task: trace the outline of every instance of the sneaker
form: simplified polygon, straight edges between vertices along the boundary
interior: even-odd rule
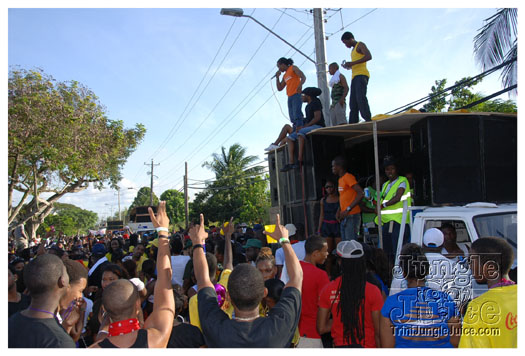
[[[292,165],[292,169],[299,169],[300,167],[300,165],[297,161],[296,163]]]
[[[279,146],[272,143],[273,144],[270,144],[267,148],[263,149],[266,151],[272,151],[278,148],[279,148]]]
[[[294,168],[294,165],[292,164],[287,164],[282,168],[281,167],[280,172],[286,172]]]

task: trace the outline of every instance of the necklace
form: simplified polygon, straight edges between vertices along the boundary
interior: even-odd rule
[[[140,325],[137,318],[130,318],[132,319],[123,320],[115,322],[110,324],[109,329],[109,336],[117,336],[127,334],[140,329]]]
[[[58,322],[58,320],[57,316],[53,313],[48,311],[35,308],[31,307],[30,307],[27,309],[38,312],[46,313],[52,315]]]
[[[233,319],[241,321],[250,321],[254,320],[259,317],[259,315],[252,317],[245,318],[241,317],[239,317],[235,316],[235,313],[233,313],[232,316]]]

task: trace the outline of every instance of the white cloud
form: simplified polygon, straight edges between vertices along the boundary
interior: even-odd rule
[[[389,60],[396,60],[401,59],[405,57],[405,53],[401,51],[397,50],[390,50],[386,52],[386,58]]]

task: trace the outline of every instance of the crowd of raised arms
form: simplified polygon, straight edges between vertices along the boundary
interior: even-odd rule
[[[231,348],[348,347],[509,347],[516,343],[517,314],[510,303],[517,287],[507,276],[513,260],[513,250],[504,239],[487,237],[476,240],[470,248],[466,269],[479,284],[488,284],[488,291],[471,301],[456,297],[440,283],[437,269],[433,269],[432,256],[440,252],[449,226],[425,231],[423,247],[410,243],[404,245],[398,262],[399,276],[392,276],[387,257],[382,250],[354,240],[338,241],[330,254],[327,239],[316,233],[306,238],[301,226],[281,225],[279,215],[275,216],[275,231],[267,232],[260,224],[248,228],[230,221],[206,230],[203,216],[187,230],[170,233],[165,202],[160,202],[156,216],[150,208],[150,216],[157,232],[149,235],[123,234],[94,235],[56,238],[49,234],[29,247],[17,249],[10,241],[9,262],[9,309],[8,346],[19,348],[150,348],[227,347]],[[497,330],[501,323],[487,323],[485,318],[476,318],[474,314],[485,303],[496,303],[499,316],[508,330]],[[394,292],[394,287],[396,278],[401,281]]]

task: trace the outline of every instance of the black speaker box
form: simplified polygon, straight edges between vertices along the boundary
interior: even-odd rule
[[[477,201],[487,201],[499,203],[516,202],[517,198],[517,133],[516,118],[512,116],[483,116],[474,114],[469,115],[442,117],[444,116],[426,117],[412,126],[414,174],[416,195],[414,204],[421,205],[464,204]]]

